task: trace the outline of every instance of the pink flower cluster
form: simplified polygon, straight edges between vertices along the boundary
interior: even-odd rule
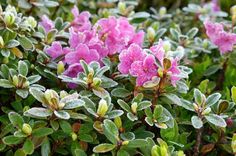
[[[101,59],[109,55],[113,55],[119,53],[123,50],[128,48],[132,43],[136,43],[136,44],[141,46],[143,42],[144,36],[144,32],[142,31],[136,33],[135,28],[130,24],[126,18],[118,18],[113,17],[105,18],[98,20],[96,24],[93,27],[89,19],[91,14],[88,12],[83,12],[79,13],[77,6],[72,9],[72,13],[75,19],[71,22],[71,26],[69,29],[69,47],[63,48],[60,43],[56,41],[52,43],[51,47],[47,48],[46,52],[51,56],[52,60],[60,56],[65,55],[63,62],[68,65],[68,67],[64,74],[65,74],[71,77],[76,77],[78,73],[82,71],[80,64],[80,60],[83,60],[88,63],[92,61],[97,61],[101,63]],[[41,24],[47,31],[54,26],[47,26],[53,23],[47,18],[43,18]]]
[[[48,16],[44,15],[43,15],[41,19],[41,22],[39,22],[39,26],[40,24],[44,29],[46,32],[46,33],[50,31],[50,30],[54,28],[54,26],[55,26],[53,21],[48,18]]]
[[[235,45],[236,43],[236,34],[228,32],[225,31],[223,25],[220,23],[213,23],[209,21],[207,21],[204,23],[205,27],[207,36],[209,37],[213,44],[214,43],[219,49],[221,54],[224,54],[233,50],[234,43]]]
[[[132,76],[136,77],[136,85],[138,86],[142,86],[145,82],[149,81],[155,76],[161,77],[157,70],[166,72],[170,80],[172,85],[175,86],[177,81],[181,79],[179,75],[181,72],[179,68],[178,67],[178,58],[171,58],[173,57],[167,58],[167,57],[166,53],[163,47],[163,42],[159,40],[159,44],[151,47],[150,50],[153,53],[147,53],[136,44],[132,44],[127,50],[123,50],[119,56],[120,62],[118,66],[118,70],[123,74],[129,74]],[[164,69],[164,60],[165,58],[170,60],[171,61],[171,65],[168,69]],[[157,59],[159,63],[160,61],[160,65],[157,64]]]

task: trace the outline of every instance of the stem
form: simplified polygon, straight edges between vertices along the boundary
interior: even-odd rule
[[[201,143],[202,134],[203,130],[203,127],[201,127],[201,128],[197,130],[197,134],[196,143],[194,147],[194,152],[193,156],[198,156],[199,154],[199,150]]]
[[[216,84],[218,84],[216,88],[214,89],[217,90],[222,90],[225,77],[225,72],[227,68],[228,59],[227,57],[223,63],[222,70],[221,69],[220,74],[218,78],[218,83]]]

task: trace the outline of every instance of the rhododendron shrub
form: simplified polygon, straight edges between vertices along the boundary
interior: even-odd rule
[[[236,93],[236,8],[234,2],[214,0],[197,3],[189,0],[187,4],[182,2],[156,1],[136,1],[100,0],[82,1],[68,0],[62,1],[50,0],[32,1],[18,0],[3,0],[0,4],[0,124],[0,155],[18,156],[33,155],[48,156],[52,155],[95,156],[103,155],[122,156],[154,156],[215,155],[236,155],[236,115],[235,111]]]

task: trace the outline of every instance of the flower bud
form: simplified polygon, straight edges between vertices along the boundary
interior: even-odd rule
[[[58,95],[56,91],[55,93],[55,91],[51,89],[47,89],[44,94],[44,96],[46,100],[48,105],[53,109],[57,109],[58,107],[59,100],[59,96]]]
[[[102,98],[99,102],[98,109],[97,108],[97,113],[100,117],[104,117],[108,109],[108,107],[107,102],[103,99]]]
[[[177,156],[185,156],[184,152],[182,151],[178,151],[177,154]]]
[[[100,85],[102,82],[103,81],[99,78],[94,78],[93,81],[93,86],[97,86],[96,87],[100,86]]]
[[[167,12],[167,11],[166,7],[162,7],[159,9],[159,13],[161,17],[162,16],[166,14]]]
[[[60,98],[63,98],[69,95],[68,94],[66,91],[62,90],[61,92],[60,90]]]
[[[3,38],[2,37],[1,35],[0,37],[0,48],[3,48],[5,43],[4,42]]]
[[[163,76],[163,69],[162,68],[158,68],[158,74],[161,79]]]
[[[160,26],[159,22],[153,22],[151,26],[152,26],[152,27],[156,32],[159,28],[159,24]]]
[[[235,5],[231,7],[230,11],[232,16],[236,15],[236,5]]]
[[[205,109],[202,113],[204,115],[206,115],[210,113],[211,112],[211,108],[209,107]]]
[[[30,135],[32,133],[32,129],[30,125],[26,123],[24,123],[22,127],[22,130],[25,134]]]
[[[76,133],[72,132],[71,135],[73,141],[77,140],[78,137]]]
[[[194,109],[196,111],[198,111],[199,108],[197,104],[195,103],[193,103]]]
[[[65,103],[59,103],[58,106],[59,109],[63,109],[65,105]]]
[[[24,84],[22,86],[22,88],[28,88],[30,83],[28,82],[30,81],[28,81],[24,82]]]
[[[129,143],[129,141],[127,140],[125,141],[124,142],[123,140],[122,145],[128,145]]]
[[[8,57],[4,57],[3,62],[3,64],[5,64],[9,63],[9,58]]]
[[[209,41],[205,40],[203,42],[203,48],[207,48],[208,46],[208,42]]]
[[[15,17],[13,13],[11,12],[6,12],[4,17],[4,21],[7,26],[8,26],[12,25],[15,21]]]
[[[122,121],[120,117],[116,117],[114,120],[114,122],[118,129],[122,128]]]
[[[156,145],[154,145],[151,150],[151,156],[160,156],[158,153],[158,146]]]
[[[137,106],[138,108],[137,102],[133,102],[135,103],[132,103],[131,107],[131,111],[135,114],[137,113]]]
[[[35,28],[37,25],[37,21],[31,16],[29,16],[24,22],[24,23],[32,28]]]
[[[119,12],[122,14],[125,14],[126,10],[126,3],[122,2],[119,2],[118,5]]]
[[[151,27],[150,26],[147,30],[147,37],[149,41],[154,41],[155,37],[156,33],[155,35],[155,30]]]
[[[62,74],[65,70],[64,64],[61,60],[59,63],[58,61],[57,68],[57,73],[58,75]]]
[[[13,83],[13,85],[17,87],[19,82],[19,80],[17,76],[15,74],[12,79]]]
[[[171,50],[171,45],[169,41],[164,41],[163,43],[163,47],[165,51],[166,52]]]
[[[23,112],[25,112],[31,108],[29,106],[25,106],[23,109]]]

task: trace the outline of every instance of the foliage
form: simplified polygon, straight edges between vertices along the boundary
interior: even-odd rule
[[[44,155],[71,155],[76,156],[97,155],[132,156],[138,155],[149,156],[219,155],[236,155],[236,113],[235,109],[236,97],[236,5],[227,1],[218,2],[214,0],[207,2],[189,1],[177,2],[162,1],[158,3],[161,7],[146,8],[151,4],[156,5],[155,1],[146,4],[142,1],[94,0],[85,1],[65,0],[41,0],[37,1],[17,0],[2,0],[0,7],[0,123],[0,153],[7,156]]]

